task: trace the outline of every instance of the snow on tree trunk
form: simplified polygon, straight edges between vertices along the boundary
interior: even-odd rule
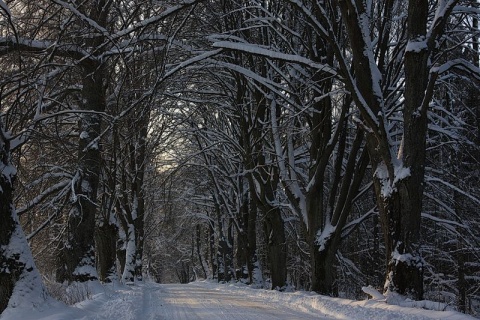
[[[133,224],[129,224],[127,233],[126,238],[125,265],[122,276],[122,283],[133,283],[135,279],[136,257],[136,248],[135,229]]]
[[[231,222],[227,227],[225,231],[222,222],[219,218],[219,236],[217,252],[218,270],[218,281],[222,281],[227,282],[231,281],[233,277],[233,248],[231,236],[232,228]],[[226,230],[226,235],[224,234]]]
[[[137,179],[135,186],[135,194],[138,194],[138,196],[134,197],[134,209],[133,211],[135,214],[133,222],[134,226],[135,234],[134,232],[135,240],[135,276],[136,280],[141,281],[143,280],[143,261],[144,239],[144,214],[145,208],[143,192],[143,186],[144,166],[141,166],[141,172],[136,171]],[[141,162],[144,164],[145,160],[143,156]]]
[[[384,231],[385,244],[387,257],[387,277],[384,290],[387,292],[395,292],[410,296],[416,299],[422,299],[423,291],[423,266],[424,262],[419,253],[420,222],[421,204],[415,204],[409,195],[413,192],[420,192],[417,185],[409,186],[405,182],[408,177],[395,185],[395,191],[391,194],[382,194],[378,189],[378,178],[375,183],[379,200],[379,207],[381,224]]]
[[[401,148],[398,154],[400,163],[394,164],[395,170],[391,193],[381,193],[379,207],[385,232],[389,232],[385,242],[388,260],[386,289],[409,295],[419,300],[423,298],[423,260],[419,254],[421,217],[424,179],[427,125],[427,105],[431,98],[426,92],[429,79],[429,61],[430,51],[426,40],[428,13],[428,0],[423,0],[409,1],[407,22],[408,40],[404,62],[405,78],[404,134]],[[376,178],[376,190],[380,187]]]
[[[81,114],[79,124],[78,169],[72,183],[72,207],[69,213],[67,231],[64,247],[61,252],[57,272],[57,280],[61,282],[66,281],[70,282],[75,281],[83,282],[99,278],[95,268],[95,246],[94,241],[95,219],[97,208],[97,193],[101,163],[101,154],[98,140],[100,135],[101,117],[97,112],[103,112],[105,108],[105,89],[103,83],[103,68],[96,63],[86,61],[83,72],[84,76],[82,94],[82,106],[84,110],[88,110],[93,112]]]
[[[335,230],[334,226],[325,226],[324,231],[320,234],[329,234],[325,237],[329,238],[319,242],[319,238],[317,235],[313,235],[314,239],[310,247],[311,261],[311,279],[312,285],[311,290],[322,294],[335,296],[339,295],[335,287],[336,269],[336,259],[335,255],[337,250],[337,246],[330,238]]]
[[[15,211],[13,203],[13,185],[16,174],[16,170],[10,163],[10,157],[9,142],[5,139],[5,134],[2,127],[0,139],[0,315],[7,307],[32,306],[37,305],[45,300],[46,294],[40,275],[36,267],[29,247]]]
[[[142,281],[143,277],[143,262],[144,240],[145,233],[144,229],[145,209],[145,195],[144,188],[145,172],[147,160],[147,144],[148,128],[150,116],[150,108],[146,106],[140,110],[136,120],[136,131],[137,129],[139,134],[135,135],[136,140],[131,146],[132,154],[133,152],[131,167],[134,177],[132,185],[133,200],[132,207],[132,216],[135,232],[135,243],[136,247],[135,256],[135,276],[137,281]]]

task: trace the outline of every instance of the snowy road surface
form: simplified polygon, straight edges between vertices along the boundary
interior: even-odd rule
[[[117,302],[108,307],[108,303],[102,307],[99,313],[110,319],[119,319],[170,320],[197,320],[201,319],[216,320],[247,320],[260,319],[265,320],[332,319],[305,311],[305,312],[270,302],[261,298],[254,299],[238,293],[219,291],[194,284],[147,284],[131,288],[125,297],[127,301],[124,310],[119,310]],[[131,304],[132,310],[126,306]]]
[[[411,308],[388,304],[382,299],[357,301],[327,297],[305,292],[283,293],[271,290],[255,289],[239,284],[221,284],[205,281],[188,284],[159,284],[148,282],[127,286],[116,283],[105,285],[94,282],[85,285],[88,290],[88,299],[71,306],[67,306],[51,299],[42,304],[29,307],[17,305],[6,310],[0,315],[0,320],[197,320],[201,319],[216,320],[326,320],[338,319],[345,320],[476,320],[472,317],[453,311],[433,311],[425,309],[425,302],[416,308]]]

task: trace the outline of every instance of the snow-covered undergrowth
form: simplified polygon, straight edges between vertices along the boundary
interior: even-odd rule
[[[68,305],[72,305],[92,298],[92,287],[97,287],[99,284],[95,282],[91,282],[81,283],[76,282],[69,285],[55,282],[48,282],[46,285],[49,293],[53,298],[59,301],[63,302]]]

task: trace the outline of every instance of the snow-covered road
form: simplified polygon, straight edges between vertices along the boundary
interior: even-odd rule
[[[215,320],[249,320],[260,319],[265,320],[332,319],[309,313],[300,311],[259,298],[254,300],[242,294],[215,290],[194,284],[168,284],[160,285],[151,283],[133,287],[123,298],[125,302],[135,308],[118,309],[118,302],[111,305],[107,304],[100,308],[99,313],[110,319],[126,319],[163,320],[198,320],[202,319]]]
[[[239,284],[221,284],[205,281],[188,284],[160,284],[148,282],[127,286],[116,283],[101,285],[97,282],[89,283],[87,299],[70,307],[51,299],[31,308],[18,305],[9,308],[0,315],[0,320],[197,320],[201,319],[216,320],[320,320],[333,319],[354,320],[475,320],[471,317],[454,311],[432,311],[424,309],[425,305],[421,303],[417,309],[388,304],[382,299],[357,301],[327,297],[307,292],[283,293],[271,290],[255,289]]]

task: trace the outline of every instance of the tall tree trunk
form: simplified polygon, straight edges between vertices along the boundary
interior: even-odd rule
[[[122,283],[132,283],[135,281],[135,277],[136,257],[137,247],[135,235],[135,226],[131,223],[127,221],[127,227],[125,232],[126,236],[125,249],[125,264],[124,269],[122,275]]]
[[[210,260],[210,266],[212,273],[212,279],[218,279],[218,263],[215,246],[215,231],[214,224],[215,223],[211,222],[209,223],[208,232],[209,256]]]
[[[257,209],[254,205],[250,199],[250,202],[248,211],[247,224],[247,249],[246,247],[247,255],[247,267],[249,279],[249,284],[256,284],[263,283],[262,272],[261,272],[258,258],[257,253]]]
[[[195,235],[196,247],[196,251],[200,266],[201,266],[203,274],[204,279],[207,279],[207,273],[204,262],[204,257],[203,257],[201,245],[202,241],[202,236],[201,238],[202,232],[201,225],[197,224],[195,228],[196,236]]]
[[[68,215],[66,240],[59,257],[56,277],[59,282],[86,281],[98,279],[95,267],[95,249],[94,241],[95,219],[97,203],[97,192],[101,163],[101,157],[99,143],[99,138],[101,122],[101,117],[99,113],[105,111],[105,87],[103,83],[103,68],[95,62],[84,62],[83,73],[82,108],[92,113],[84,113],[80,115],[79,127],[78,168],[73,182],[74,188],[72,196],[73,203]]]
[[[278,175],[270,180],[270,177],[265,176],[268,172],[262,172],[263,177],[257,179],[250,174],[249,181],[251,194],[255,201],[255,205],[260,212],[263,220],[263,228],[265,236],[267,248],[267,261],[271,276],[272,289],[283,289],[287,283],[287,260],[285,228],[280,207],[270,205],[271,201],[275,198],[274,194],[275,192],[273,188],[278,184]],[[257,184],[262,188],[259,196],[255,188],[255,183],[254,179],[266,181],[263,185]],[[264,164],[264,159],[259,162]]]
[[[241,268],[241,275],[238,276],[243,279],[247,279],[248,284],[261,283],[262,279],[258,277],[260,276],[258,261],[256,254],[257,245],[256,242],[256,209],[248,197],[245,197],[241,209],[242,215],[241,224],[242,230],[238,234],[237,246],[239,251],[241,252],[239,257],[238,264]]]
[[[310,190],[309,189],[310,196],[307,195],[307,212],[308,216],[307,239],[310,251],[311,277],[311,290],[322,294],[329,295],[333,295],[332,281],[327,281],[327,279],[331,279],[335,276],[332,274],[335,261],[330,259],[324,260],[331,257],[325,255],[326,252],[320,252],[320,249],[317,240],[318,233],[324,229],[324,219],[323,190],[324,186],[322,173],[321,179],[317,179]]]
[[[137,140],[135,143],[133,159],[135,161],[133,169],[134,175],[134,182],[132,188],[132,190],[135,196],[133,205],[136,213],[134,221],[135,228],[136,250],[135,254],[136,258],[135,267],[135,275],[137,280],[143,280],[143,260],[144,240],[145,197],[144,187],[147,156],[147,138],[150,115],[150,109],[146,107],[141,110],[139,117],[139,120],[137,124],[138,132]]]
[[[100,281],[108,283],[117,279],[116,272],[116,261],[117,253],[116,249],[118,228],[110,219],[101,222],[95,231],[95,237],[97,260],[97,266]]]
[[[271,275],[271,281],[272,289],[283,290],[286,285],[287,273],[286,262],[287,258],[286,245],[286,239],[284,230],[284,221],[281,215],[281,210],[278,208],[270,208],[269,210],[265,210],[264,224],[265,236],[267,243],[267,258]]]
[[[236,277],[235,275],[236,280],[244,281],[249,279],[248,265],[249,263],[247,245],[248,247],[247,228],[247,223],[246,221],[248,213],[243,212],[243,208],[240,210],[241,214],[241,218],[238,223],[240,227],[240,230],[237,230],[237,236],[236,245],[237,249],[236,260]]]
[[[126,261],[126,236],[123,230],[123,227],[121,227],[117,229],[118,233],[117,232],[116,252],[119,265],[119,271],[120,275],[123,275],[124,269],[125,271]]]
[[[425,94],[429,77],[428,61],[429,53],[428,47],[425,45],[422,50],[407,50],[404,63],[405,75],[405,91],[403,148],[399,153],[399,158],[402,162],[403,168],[409,168],[409,176],[399,180],[393,187],[391,194],[386,194],[377,178],[375,185],[380,202],[379,207],[384,231],[388,261],[386,289],[413,296],[417,299],[423,299],[423,260],[419,254],[420,236],[420,229],[423,193],[427,126],[427,108],[422,106],[427,98]],[[407,30],[408,40],[414,44],[425,40],[428,15],[428,0],[411,0],[408,7]]]
[[[338,290],[336,286],[336,277],[337,273],[336,254],[338,249],[338,245],[333,244],[330,240],[324,244],[324,248],[321,250],[315,245],[314,259],[314,264],[312,267],[312,290],[327,295],[338,296]]]
[[[95,231],[95,238],[97,258],[97,266],[100,281],[106,282],[110,282],[118,279],[117,270],[117,256],[119,259],[123,256],[118,256],[117,241],[122,241],[119,237],[119,230],[118,219],[115,212],[116,190],[117,159],[118,137],[117,131],[113,129],[111,137],[113,142],[111,150],[110,159],[106,159],[103,173],[102,186],[103,190],[101,192],[102,196],[101,211],[98,218],[97,227]],[[122,272],[125,264],[123,260],[120,264]]]
[[[218,268],[218,282],[229,282],[233,277],[233,251],[232,224],[230,220],[225,231],[225,228],[223,219],[218,212],[218,215],[218,243],[217,254]]]
[[[105,66],[102,61],[87,57],[78,64],[82,69],[82,75],[81,108],[88,112],[80,114],[78,156],[77,170],[73,182],[72,207],[68,213],[66,237],[64,245],[59,255],[56,275],[57,281],[64,282],[97,280],[98,276],[95,266],[95,248],[94,239],[95,221],[97,209],[97,192],[102,162],[100,146],[101,114],[106,110],[106,93]],[[87,17],[102,27],[106,29],[108,14],[112,3],[105,0],[99,0],[78,8]],[[89,49],[98,50],[105,39],[104,35],[97,34],[96,36],[85,38],[84,47]]]
[[[264,147],[266,142],[262,141],[264,123],[269,123],[270,119],[270,108],[267,107],[267,101],[262,92],[258,91],[254,91],[254,97],[258,109],[256,112],[259,118],[249,119],[250,123],[242,122],[241,125],[242,135],[241,140],[247,155],[244,161],[245,168],[252,172],[248,176],[250,194],[263,219],[263,228],[267,245],[267,257],[268,265],[271,275],[272,289],[283,289],[287,284],[287,260],[285,228],[281,210],[278,206],[272,205],[275,200],[280,178],[277,166],[268,165]]]
[[[124,134],[130,138],[124,146],[126,150],[126,155],[120,160],[119,165],[121,166],[120,179],[122,187],[121,195],[116,203],[119,221],[125,236],[125,241],[123,245],[125,249],[124,253],[125,257],[122,275],[122,281],[126,283],[130,283],[143,280],[143,262],[144,240],[145,197],[144,186],[146,162],[147,162],[147,138],[149,119],[149,108],[143,108],[131,119],[136,118],[128,128],[132,131]]]
[[[231,219],[228,219],[227,238],[226,237],[227,243],[227,250],[224,257],[225,263],[226,272],[227,276],[226,281],[230,281],[235,278],[233,277],[235,276],[234,271],[234,237],[233,218],[229,218]]]

